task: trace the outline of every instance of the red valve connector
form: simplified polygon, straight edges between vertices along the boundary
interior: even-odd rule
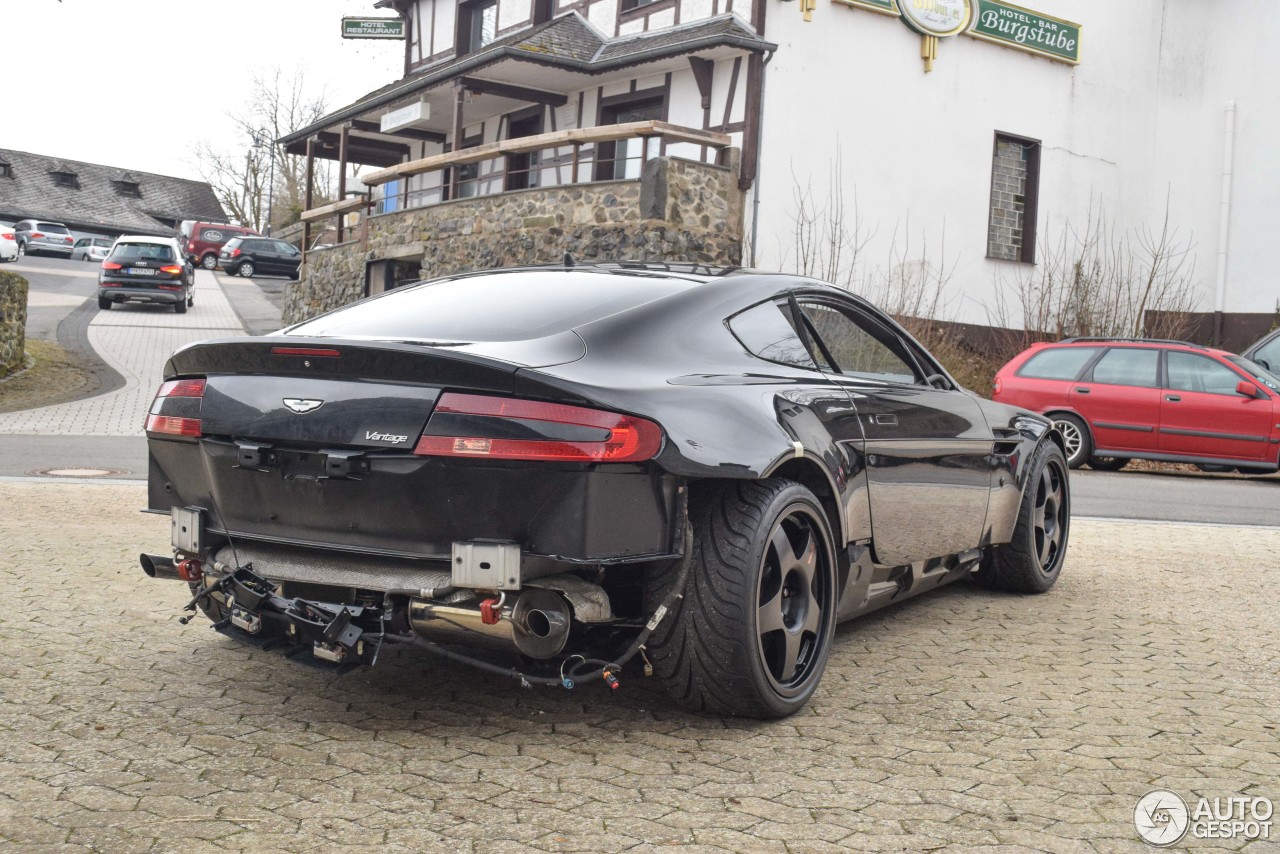
[[[481,601],[479,607],[482,623],[486,625],[495,625],[501,620],[501,611],[502,599],[498,598],[492,598]]]
[[[602,677],[611,690],[616,690],[620,687],[620,683],[610,670],[607,669],[602,672]]]
[[[189,583],[200,583],[203,579],[203,571],[200,561],[192,559],[184,559],[177,564],[176,569],[179,576],[185,581]]]

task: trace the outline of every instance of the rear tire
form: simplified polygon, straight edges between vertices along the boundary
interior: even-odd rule
[[[692,711],[759,718],[777,718],[795,713],[810,699],[822,677],[834,635],[836,595],[835,550],[830,528],[819,500],[803,485],[784,479],[713,484],[691,495],[689,514],[693,537],[690,572],[683,596],[651,636],[647,647],[657,678],[677,704]],[[654,569],[647,579],[647,600],[654,609],[668,591],[677,574],[676,562]]]
[[[246,278],[251,278],[254,274],[255,268],[252,262],[246,261],[241,263],[237,269],[237,275]]]
[[[212,270],[216,268],[217,264],[217,256],[212,253],[208,253],[201,258],[201,267],[207,270]]]
[[[1099,471],[1119,471],[1126,467],[1130,461],[1128,458],[1114,457],[1091,457],[1088,464],[1091,469]]]
[[[1055,442],[1045,441],[1034,452],[1028,468],[1028,477],[1012,540],[1008,543],[989,547],[974,578],[982,586],[1005,591],[1025,593],[1044,593],[1053,586],[1060,573],[1067,549],[1070,523],[1070,491],[1067,459]]]
[[[1085,422],[1077,416],[1066,413],[1057,413],[1049,416],[1063,437],[1067,464],[1071,469],[1078,468],[1090,458],[1092,450],[1092,443],[1090,433]]]
[[[1206,464],[1196,463],[1195,467],[1202,472],[1207,473],[1223,474],[1233,472],[1234,467],[1230,465]]]
[[[112,306],[112,302],[110,299],[103,297],[98,297],[98,308],[103,311],[110,310]]]
[[[187,312],[187,304],[185,299],[180,299],[178,302],[174,303],[174,307],[175,313],[179,314],[183,314]]]

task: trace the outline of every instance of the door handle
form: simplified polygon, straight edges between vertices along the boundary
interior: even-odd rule
[[[1090,394],[1090,389],[1085,387],[1078,387],[1074,390],[1081,394]]]
[[[898,421],[897,416],[892,414],[879,414],[872,416],[872,422],[877,425],[882,426],[898,426]]]
[[[1182,398],[1178,395],[1169,394],[1165,395],[1165,400],[1171,402],[1180,402]]]

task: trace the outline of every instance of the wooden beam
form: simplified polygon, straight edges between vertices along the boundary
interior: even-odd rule
[[[452,144],[453,154],[457,154],[462,150],[464,127],[463,122],[464,110],[463,106],[466,90],[459,80],[454,87],[455,102],[454,107]],[[455,168],[451,170],[449,188],[450,188],[449,199],[458,199],[459,177],[459,170]]]
[[[308,137],[305,144],[306,148],[305,182],[303,210],[311,210],[313,202],[314,167],[314,153],[315,137]],[[311,227],[309,222],[304,221],[303,230],[302,263],[305,264],[306,256],[310,246]]]
[[[508,154],[519,154],[567,145],[583,145],[646,136],[657,136],[674,143],[685,142],[721,149],[732,145],[732,139],[729,135],[713,131],[693,129],[655,120],[648,120],[621,124],[564,130],[510,140],[505,140],[439,154],[373,171],[360,177],[368,187],[399,178],[429,172],[447,167],[482,161]]]
[[[690,56],[689,61],[701,98],[701,106],[704,111],[710,109],[714,63],[710,60],[694,56]]]
[[[568,100],[567,95],[515,85],[469,77],[463,77],[459,79],[464,89],[477,94],[487,94],[517,100],[526,101],[554,106],[564,106]]]
[[[365,194],[359,194],[349,198],[313,209],[306,210],[300,215],[301,220],[308,223],[318,221],[333,216],[339,216],[361,210],[369,204],[369,197]]]
[[[344,124],[340,130],[339,137],[338,197],[339,201],[346,197],[346,176],[350,126]],[[336,242],[341,243],[343,239],[343,227],[342,214],[338,213],[336,219]]]
[[[412,128],[407,128],[394,131],[382,131],[378,122],[363,120],[353,120],[348,123],[354,130],[381,134],[415,140],[442,143],[446,141],[446,133]]]

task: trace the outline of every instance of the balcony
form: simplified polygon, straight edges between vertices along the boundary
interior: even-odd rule
[[[560,131],[496,142],[391,165],[360,176],[368,191],[302,213],[303,223],[337,226],[337,244],[307,251],[302,281],[289,290],[284,318],[291,323],[409,281],[477,269],[561,261],[567,252],[580,260],[678,260],[730,265],[740,263],[744,194],[739,187],[738,154],[727,135],[654,121]]]

